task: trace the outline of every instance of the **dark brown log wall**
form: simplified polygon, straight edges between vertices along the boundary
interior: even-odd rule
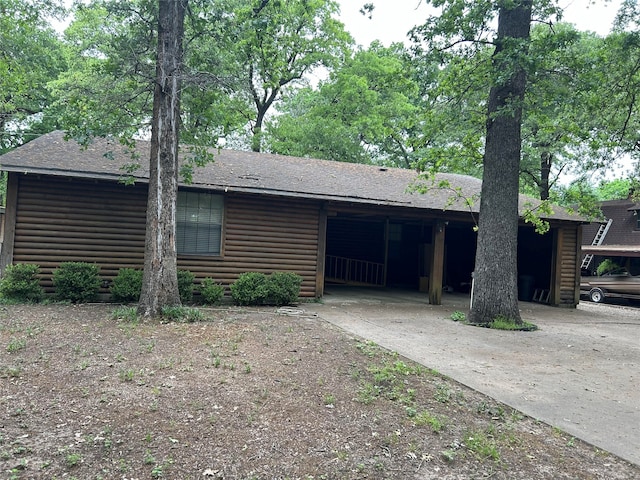
[[[579,229],[577,225],[574,226],[560,227],[557,232],[556,251],[554,296],[553,303],[558,306],[575,307],[579,301],[579,277],[578,258],[579,252],[578,245],[579,237],[578,233]]]
[[[84,261],[99,264],[106,285],[122,267],[143,268],[146,197],[147,185],[126,186],[113,182],[103,182],[32,175],[19,175],[17,180],[18,188],[13,263],[35,263],[41,266],[42,284],[48,292],[52,291],[51,273],[61,263],[67,261]],[[312,297],[316,295],[316,272],[320,207],[318,203],[253,196],[226,195],[222,257],[180,255],[178,261],[179,268],[189,270],[196,274],[196,282],[208,276],[228,286],[243,272],[256,271],[267,273],[274,271],[291,271],[303,276],[301,296]]]

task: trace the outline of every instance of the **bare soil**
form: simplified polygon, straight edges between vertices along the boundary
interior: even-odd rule
[[[0,307],[0,478],[15,479],[343,479],[640,479],[640,468],[526,416],[438,374],[362,339],[353,337],[313,316],[292,316],[272,308],[234,308],[202,309],[205,318],[195,323],[140,322],[114,316],[115,305],[17,305]]]

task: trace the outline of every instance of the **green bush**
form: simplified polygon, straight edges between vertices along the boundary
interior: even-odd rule
[[[234,303],[241,305],[258,305],[267,304],[280,306],[292,303],[298,299],[302,278],[297,274],[286,272],[274,272],[268,276],[264,274],[255,272],[250,272],[241,274],[236,282],[230,286],[231,294]]]
[[[302,281],[302,277],[294,273],[288,272],[272,272],[267,279],[268,294],[267,303],[279,306],[294,303],[298,300],[301,285]]]
[[[216,305],[220,303],[224,295],[224,287],[220,284],[214,283],[213,279],[209,278],[204,278],[199,286],[199,290],[203,300],[203,303],[210,305]]]
[[[605,259],[598,265],[596,273],[600,276],[602,275],[619,273],[625,271],[616,263],[610,259]]]
[[[262,304],[267,300],[268,296],[267,277],[265,274],[256,272],[248,272],[240,275],[237,281],[230,285],[231,295],[233,302],[238,305],[257,305]]]
[[[0,281],[0,295],[8,300],[22,302],[38,302],[42,300],[44,295],[43,289],[40,285],[37,276],[39,272],[39,266],[35,264],[17,264],[7,266],[4,273],[3,277]]]
[[[178,270],[177,275],[178,289],[181,302],[186,303],[191,302],[193,298],[193,287],[195,276],[193,273],[187,270]]]
[[[96,299],[100,287],[99,266],[95,264],[91,264],[83,262],[63,262],[53,273],[53,282],[56,292],[56,298],[60,300],[76,303],[92,301]]]
[[[112,299],[115,302],[124,303],[135,302],[139,300],[141,294],[143,271],[130,268],[121,268],[111,284],[110,291]]]

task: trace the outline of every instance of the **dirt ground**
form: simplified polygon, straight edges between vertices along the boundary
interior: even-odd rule
[[[203,479],[542,479],[640,479],[640,468],[498,403],[489,398],[361,338],[355,338],[312,315],[290,316],[273,308],[234,308],[202,309],[203,318],[193,323],[145,322],[114,316],[115,305],[76,305],[0,306],[0,479]]]

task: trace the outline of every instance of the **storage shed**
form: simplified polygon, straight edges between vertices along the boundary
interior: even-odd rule
[[[481,181],[473,177],[440,173],[433,182],[426,179],[427,193],[410,193],[409,188],[418,178],[417,172],[409,170],[241,151],[213,150],[215,162],[195,169],[191,184],[180,183],[178,200],[177,241],[179,268],[194,272],[198,281],[208,276],[228,286],[243,272],[291,271],[303,276],[302,296],[321,297],[327,284],[336,283],[377,287],[392,286],[425,291],[432,303],[439,304],[443,290],[468,291],[474,266],[476,238],[474,227],[478,212]],[[63,261],[84,261],[99,264],[105,291],[120,267],[142,268],[143,263],[148,172],[149,144],[139,140],[134,154],[144,164],[131,178],[122,168],[132,160],[131,151],[110,140],[96,139],[87,149],[65,139],[62,132],[51,132],[0,157],[1,169],[9,173],[0,268],[12,263],[35,263],[41,267],[43,287],[51,292],[51,272]],[[541,236],[522,220],[520,225],[518,270],[521,280],[520,298],[524,300],[541,299],[556,306],[575,306],[579,300],[579,271],[581,220],[558,207],[548,220],[552,229]],[[537,204],[535,200],[521,195],[520,212]],[[133,184],[122,182],[129,177]]]

